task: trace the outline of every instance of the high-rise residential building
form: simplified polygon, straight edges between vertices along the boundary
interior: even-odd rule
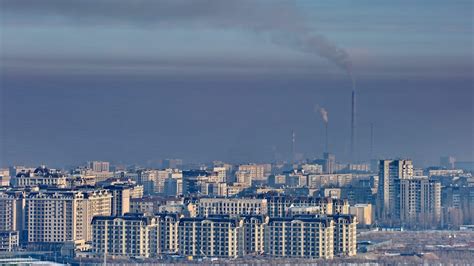
[[[334,255],[334,240],[335,232],[334,219],[327,217],[305,216],[298,217],[270,218],[265,228],[264,249],[266,255],[276,257],[303,258],[313,258],[332,259]]]
[[[227,173],[228,171],[226,167],[222,166],[220,167],[213,167],[213,173],[214,171],[216,178],[217,176],[217,180],[214,181],[217,182],[227,182]]]
[[[169,196],[175,196],[182,195],[183,193],[183,181],[182,179],[174,178],[168,178],[165,180],[164,187],[164,195]]]
[[[87,163],[87,167],[93,171],[96,172],[110,172],[110,164],[109,162],[101,161],[91,161]]]
[[[396,180],[403,179],[409,179],[413,177],[413,164],[411,160],[380,160],[379,167],[379,177],[377,199],[377,213],[379,218],[383,220],[391,219],[392,216],[396,216],[395,213],[395,207],[398,200],[398,197],[396,193],[397,189],[396,184]]]
[[[111,215],[112,211],[112,194],[108,190],[102,189],[80,189],[84,196],[83,207],[83,215],[84,235],[83,237],[85,241],[92,241],[92,232],[91,223],[94,216],[107,216]]]
[[[334,255],[339,256],[352,256],[356,255],[357,249],[357,237],[356,239],[357,231],[357,219],[354,215],[340,214],[336,214],[338,215],[328,216],[334,220]]]
[[[85,236],[86,224],[84,224],[84,207],[83,209],[84,194],[78,191],[40,191],[29,193],[26,199],[26,219],[27,241],[31,243],[56,243],[70,241],[74,242],[78,241],[85,240]]]
[[[179,249],[178,231],[179,221],[180,215],[175,213],[156,213],[154,216],[156,217],[159,224],[159,233],[158,237],[159,247],[159,252],[168,254],[173,253],[177,253]]]
[[[109,186],[106,186],[105,189],[109,190],[112,196],[111,215],[114,216],[120,216],[125,214],[126,213],[130,212],[130,207],[131,191],[133,190],[133,186],[125,185],[113,185]]]
[[[243,248],[243,255],[258,255],[263,254],[264,250],[264,246],[265,226],[268,222],[269,218],[265,216],[261,215],[242,215],[238,216],[244,220],[244,229],[243,236],[244,240],[243,243],[244,247]]]
[[[211,217],[182,218],[179,222],[179,254],[185,256],[202,256],[207,257],[236,258],[242,255],[243,251],[243,246],[244,220],[237,218],[231,218],[227,216],[209,216]]]
[[[335,172],[336,160],[335,155],[330,153],[325,153],[323,154],[324,160],[323,171],[328,174],[332,174]]]
[[[160,224],[157,218],[152,216],[148,216],[143,214],[129,214],[121,216],[97,216],[92,219],[92,230],[93,236],[92,247],[92,251],[98,255],[105,256],[141,257],[143,258],[154,257],[161,253],[161,248],[159,239],[160,229]]]
[[[341,188],[341,198],[347,199],[350,205],[359,204],[371,203],[375,203],[375,194],[373,189],[369,186],[362,186],[358,185],[356,186],[348,185],[350,186],[345,186]]]
[[[465,186],[448,186],[442,188],[442,193],[443,221],[444,225],[450,228],[457,228],[463,224],[474,224],[474,186],[470,185]]]
[[[400,179],[396,180],[396,184],[397,188],[396,192],[399,200],[396,205],[395,210],[396,215],[399,217],[401,223],[413,226],[419,225],[424,226],[435,226],[439,225],[441,214],[441,185],[439,181],[430,180],[426,177],[418,177],[410,179]]]
[[[252,186],[252,176],[250,172],[248,171],[239,171],[241,170],[235,172],[237,183],[243,186],[250,187]]]
[[[267,199],[237,198],[201,198],[195,203],[198,216],[219,215],[229,215],[233,216],[240,215],[263,215],[267,213]]]
[[[103,189],[88,189],[84,190],[43,190],[29,193],[26,198],[25,210],[27,237],[27,242],[38,243],[44,242],[49,243],[57,243],[69,241],[78,243],[92,240],[91,227],[92,218],[97,215],[110,215],[111,211],[111,196],[107,190]]]
[[[2,191],[0,194],[0,231],[17,231],[21,233],[24,229],[25,221],[25,199],[26,195],[25,192],[19,191]]]
[[[267,180],[266,171],[266,165],[262,164],[244,164],[246,165],[241,165],[238,167],[238,171],[242,172],[246,172],[249,174],[252,181],[265,181]]]
[[[168,168],[169,169],[157,170],[153,169],[145,170],[139,172],[139,183],[145,185],[146,194],[150,194],[154,193],[161,194],[165,192],[165,180],[169,178],[180,179],[182,180],[182,173],[180,170]]]
[[[215,196],[227,196],[227,183],[221,183],[209,182],[201,181],[200,183],[199,181],[200,187],[200,194],[202,195]]]

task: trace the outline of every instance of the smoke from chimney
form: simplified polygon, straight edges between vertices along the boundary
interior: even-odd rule
[[[328,125],[329,119],[328,115],[328,111],[324,108],[323,107],[319,107],[319,105],[316,105],[316,109],[319,113],[324,123],[325,127],[325,152],[329,152],[329,147]]]

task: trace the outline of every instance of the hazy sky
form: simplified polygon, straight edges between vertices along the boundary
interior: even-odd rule
[[[343,68],[350,56],[358,92],[358,158],[364,160],[369,158],[370,124],[374,125],[374,157],[410,157],[422,165],[436,164],[440,155],[454,155],[460,160],[474,160],[473,2],[436,0],[359,1],[230,1],[210,0],[196,1],[90,0],[74,1],[52,0],[1,0],[0,70],[1,82],[0,165],[46,163],[55,167],[93,159],[142,163],[163,158],[179,157],[189,161],[227,160],[235,162],[289,158],[291,131],[296,131],[296,150],[308,157],[321,155],[324,145],[323,123],[314,105],[324,106],[329,112],[330,149],[342,160],[348,158],[351,80]]]

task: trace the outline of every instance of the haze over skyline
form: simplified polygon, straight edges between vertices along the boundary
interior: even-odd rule
[[[78,1],[66,4],[62,1],[2,1],[1,5],[1,83],[0,165],[45,163],[51,165],[62,165],[95,159],[136,163],[175,157],[194,162],[221,160],[241,162],[274,160],[276,154],[286,160],[290,154],[292,129],[296,134],[296,151],[308,157],[320,156],[324,149],[324,124],[314,107],[319,104],[329,111],[330,150],[343,160],[349,159],[351,81],[346,73],[324,57],[295,45],[302,35],[322,36],[349,54],[353,62],[358,91],[358,159],[369,160],[370,124],[374,124],[375,140],[374,155],[378,157],[409,157],[423,165],[435,164],[441,155],[454,155],[461,161],[474,161],[472,1],[397,1],[380,4],[374,1],[340,1],[336,3],[309,1],[135,1]]]

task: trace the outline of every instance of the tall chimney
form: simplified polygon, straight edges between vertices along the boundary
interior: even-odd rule
[[[356,151],[356,126],[356,93],[355,88],[353,88],[352,93],[352,99],[351,104],[352,102],[351,111],[351,160],[354,161],[355,161]]]
[[[325,123],[325,152],[328,153],[329,153],[329,141],[328,136],[329,138],[328,133],[328,123]]]
[[[372,160],[373,158],[374,141],[374,126],[372,122],[370,125],[370,158],[368,158]]]
[[[291,161],[294,162],[296,157],[295,150],[295,133],[293,129],[292,131],[292,153],[291,157],[292,155]]]

